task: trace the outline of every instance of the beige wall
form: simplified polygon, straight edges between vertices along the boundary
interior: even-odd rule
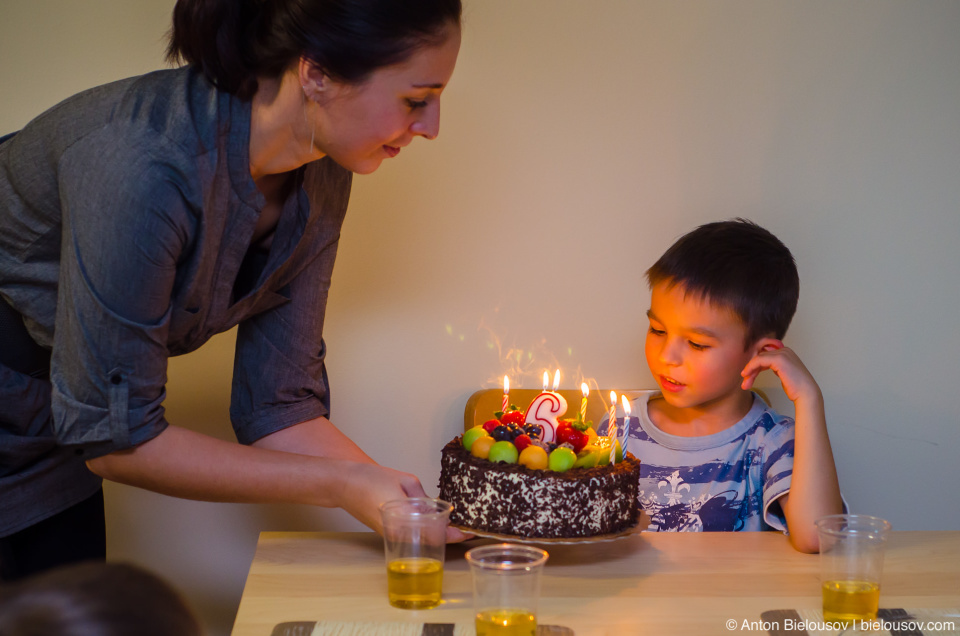
[[[960,4],[953,1],[827,0],[814,1],[466,0],[464,45],[457,72],[444,98],[441,138],[415,144],[372,176],[357,178],[334,279],[326,327],[334,404],[333,419],[377,460],[418,474],[430,493],[436,493],[440,446],[458,431],[466,397],[508,371],[507,350],[521,350],[529,374],[513,382],[537,387],[542,366],[560,363],[572,388],[582,374],[611,389],[652,386],[642,355],[646,293],[641,274],[676,237],[703,221],[748,216],[777,233],[795,252],[803,282],[800,308],[788,337],[822,385],[844,493],[855,511],[885,516],[899,529],[960,529],[956,460],[960,446],[953,396],[960,373],[960,250]],[[171,0],[0,1],[0,132],[14,130],[46,107],[82,88],[159,67]],[[169,576],[202,609],[216,635],[228,631],[259,530],[358,528],[343,512],[185,502],[113,485],[108,491],[110,557],[135,559]],[[227,412],[232,340],[227,333],[192,355],[171,361],[168,408],[171,421],[230,438]]]

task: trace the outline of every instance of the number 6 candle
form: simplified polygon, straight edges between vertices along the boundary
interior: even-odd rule
[[[525,424],[531,424],[541,427],[541,440],[548,443],[555,441],[558,424],[558,418],[566,412],[567,406],[565,398],[555,391],[559,384],[559,368],[555,377],[553,391],[547,391],[548,373],[544,372],[543,392],[534,399],[526,410]]]

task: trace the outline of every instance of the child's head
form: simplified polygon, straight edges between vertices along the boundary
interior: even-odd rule
[[[685,294],[733,312],[746,328],[745,349],[763,337],[783,338],[796,310],[799,294],[799,277],[793,257],[785,245],[770,232],[749,220],[738,219],[705,224],[685,235],[673,244],[645,274],[651,289],[661,284],[667,287],[680,287]]]
[[[91,561],[50,570],[7,585],[0,586],[0,633],[4,636],[123,636],[134,634],[141,636],[201,636],[202,629],[192,610],[174,589],[161,578],[141,568],[132,565]]]
[[[682,237],[646,272],[651,290],[648,331],[645,346],[646,361],[665,399],[660,409],[673,409],[669,415],[677,422],[691,416],[701,418],[709,414],[722,418],[739,417],[751,398],[749,391],[743,389],[741,373],[752,358],[765,350],[782,346],[779,342],[790,322],[798,300],[798,275],[790,252],[769,232],[750,222],[737,220],[705,225]]]

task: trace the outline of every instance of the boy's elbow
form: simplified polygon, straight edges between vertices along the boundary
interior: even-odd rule
[[[819,537],[815,534],[811,536],[803,536],[803,533],[792,533],[788,535],[791,544],[798,552],[809,554],[815,554],[819,552]]]

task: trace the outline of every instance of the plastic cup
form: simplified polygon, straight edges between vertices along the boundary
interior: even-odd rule
[[[466,554],[466,559],[470,565],[473,578],[477,636],[535,636],[537,629],[537,612],[540,593],[540,574],[549,555],[546,551],[526,545],[506,544],[494,544],[471,549]]]
[[[876,620],[879,603],[881,577],[886,541],[891,526],[887,521],[873,516],[844,514],[823,517],[816,522],[819,536],[824,622],[848,624],[852,622]]]
[[[392,606],[403,609],[427,609],[435,607],[441,603],[443,570],[446,544],[446,531],[452,506],[445,501],[427,498],[408,498],[386,502],[380,506],[383,525],[389,601]]]

